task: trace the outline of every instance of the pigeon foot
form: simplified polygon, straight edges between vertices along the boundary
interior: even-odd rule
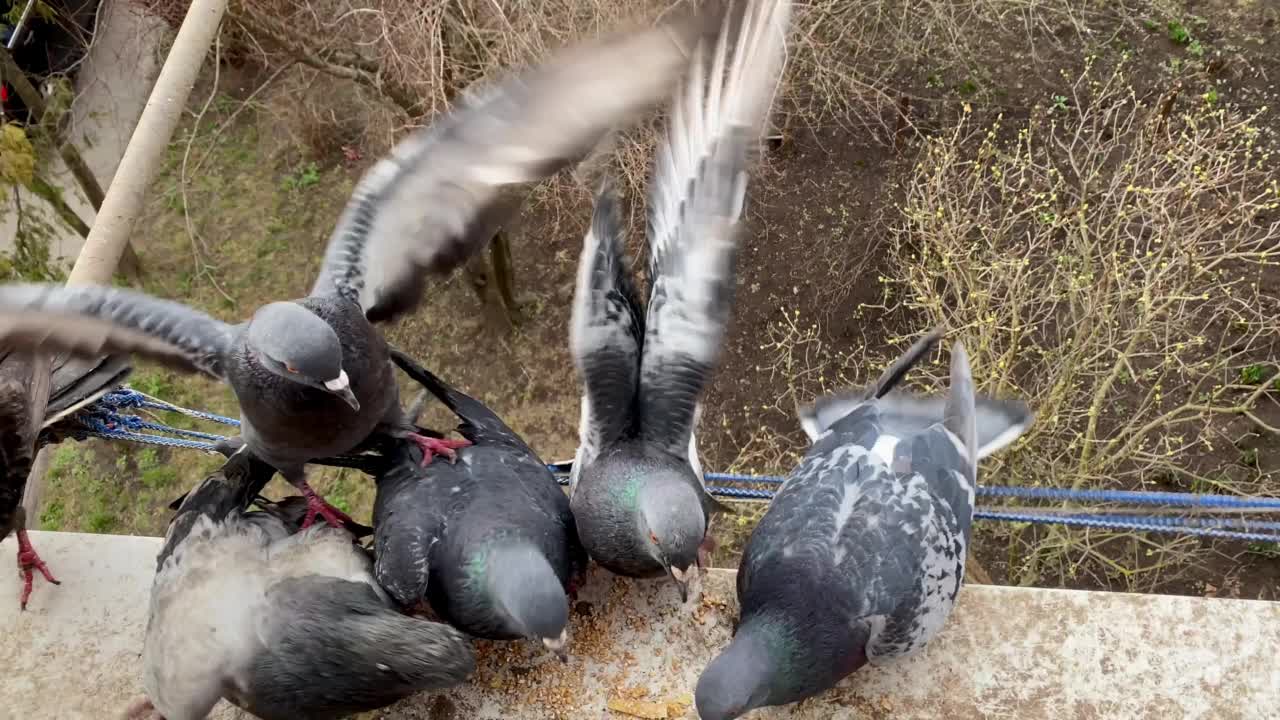
[[[431,438],[413,433],[409,433],[407,439],[415,443],[423,452],[422,466],[429,465],[434,455],[440,455],[446,457],[452,463],[456,461],[456,450],[471,445],[471,441],[463,440],[455,440]]]
[[[711,557],[719,545],[712,535],[708,533],[699,547],[697,552],[696,561],[699,569],[707,569],[711,567]]]
[[[60,581],[54,578],[46,564],[39,556],[32,545],[25,529],[17,530],[18,546],[17,560],[19,572],[23,579],[23,586],[20,597],[20,608],[25,610],[33,590],[34,572],[38,570],[47,582],[60,586]]]
[[[353,522],[350,517],[325,501],[304,481],[299,487],[307,503],[307,512],[301,526],[304,530],[313,524],[317,516],[323,517],[330,526],[342,530],[347,522]]]
[[[125,720],[165,720],[153,703],[147,696],[143,695],[136,698],[127,706],[122,717]]]

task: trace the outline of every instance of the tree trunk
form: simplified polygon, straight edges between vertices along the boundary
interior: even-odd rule
[[[499,334],[510,332],[513,327],[513,321],[504,304],[495,275],[487,263],[485,254],[481,252],[474,255],[465,263],[464,270],[467,279],[483,308],[484,327],[487,331]]]
[[[64,124],[60,122],[49,128],[60,155],[95,211],[100,211],[105,194],[100,184],[74,144],[65,139]],[[12,86],[28,109],[32,123],[38,123],[45,115],[47,108],[42,95],[16,63],[8,49],[0,48],[0,78],[4,78]],[[55,201],[44,191],[36,189],[36,193],[54,205],[55,211],[83,237],[88,237],[88,227],[59,196]],[[119,268],[133,283],[141,277],[141,263],[131,243],[126,243]]]
[[[494,280],[507,312],[509,320],[514,323],[519,323],[522,318],[519,306],[514,295],[514,272],[510,247],[509,234],[503,230],[499,230],[491,240],[490,249]]]
[[[35,176],[32,181],[30,189],[33,194],[48,203],[62,220],[83,238],[88,237],[89,227],[64,200],[60,192],[41,177]]]

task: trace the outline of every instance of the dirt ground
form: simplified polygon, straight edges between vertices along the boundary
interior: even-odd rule
[[[1252,108],[1275,102],[1280,56],[1276,53],[1278,8],[1261,2],[1187,4],[1144,25],[1095,20],[1095,41],[1069,43],[1066,27],[1007,32],[997,24],[967,28],[970,51],[984,59],[980,65],[926,58],[902,65],[891,79],[893,88],[911,101],[890,103],[874,118],[817,118],[794,106],[750,191],[749,225],[738,267],[738,297],[721,367],[709,391],[699,436],[705,467],[714,470],[785,474],[806,447],[793,408],[816,393],[874,378],[888,357],[927,328],[925,318],[886,299],[887,279],[902,275],[887,240],[924,141],[947,131],[966,107],[984,121],[1003,113],[1010,127],[1030,116],[1034,105],[1051,105],[1090,56],[1129,53],[1138,60],[1133,80],[1140,91],[1163,92],[1176,83],[1204,83],[1225,101]],[[267,69],[225,65],[192,94],[191,120],[175,139],[137,238],[148,272],[146,289],[164,297],[181,298],[226,319],[242,319],[264,300],[301,296],[309,289],[331,226],[371,153],[349,162],[336,142],[317,150],[283,125],[277,108],[285,99],[263,84],[271,75]],[[567,326],[578,253],[590,212],[587,194],[564,183],[538,190],[511,234],[522,320],[509,335],[485,332],[480,305],[459,274],[430,290],[423,308],[388,331],[389,339],[503,415],[547,461],[569,459],[577,443],[578,393],[567,349]],[[977,555],[995,582],[1280,599],[1280,555],[1273,547],[1073,531],[1069,533],[979,523]],[[42,518],[46,528],[148,533],[161,532],[169,512],[163,507],[217,463],[197,453],[121,450],[97,442],[59,449]],[[234,414],[228,390],[143,365],[133,385],[180,404]],[[1276,495],[1280,453],[1276,438],[1259,437],[1228,453],[1198,460],[1215,468],[1252,458],[1246,472],[1255,491]],[[372,485],[353,474],[326,470],[317,486],[338,506],[365,514],[372,505]],[[1221,51],[1196,74],[1179,75],[1189,52],[1167,20],[1195,12],[1197,41]],[[716,564],[731,566],[761,507],[750,506],[741,515],[716,520],[722,543]],[[1061,561],[1026,577],[1027,554],[1046,546],[1066,547]],[[1280,272],[1273,268],[1258,280],[1280,298]],[[903,106],[919,135],[903,131],[893,108]],[[1280,424],[1274,394],[1260,413]],[[1015,485],[1022,478],[996,475],[979,481]],[[424,420],[439,427],[447,417],[436,408]],[[1280,128],[1272,114],[1264,123],[1267,138]],[[1017,467],[1018,449],[995,473]],[[628,198],[637,218],[644,199]],[[1194,490],[1178,480],[1165,489]]]

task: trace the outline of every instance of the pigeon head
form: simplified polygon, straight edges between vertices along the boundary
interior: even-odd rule
[[[260,307],[251,320],[248,329],[248,343],[255,352],[260,363],[274,374],[292,381],[336,395],[358,412],[360,405],[350,387],[348,376],[342,367],[343,355],[341,343],[333,328],[324,320],[301,305],[291,302],[274,302]]]
[[[750,627],[744,626],[738,632],[729,646],[708,665],[698,680],[695,691],[695,703],[699,717],[703,720],[733,720],[752,710],[769,703],[769,676],[774,666],[766,643]]]
[[[680,589],[682,602],[687,601],[688,585],[695,571],[698,549],[704,539],[706,528],[706,517],[698,491],[676,468],[663,469],[650,476],[639,500],[639,528],[643,535],[642,540],[651,557],[660,563]]]
[[[568,638],[568,604],[564,588],[545,556],[532,547],[523,545],[498,550],[491,553],[488,562],[488,578],[497,603],[510,619],[516,630],[531,640],[538,641],[563,661],[567,660],[566,646]]]

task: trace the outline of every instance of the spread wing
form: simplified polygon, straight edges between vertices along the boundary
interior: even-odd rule
[[[781,70],[790,11],[790,2],[752,2],[736,33],[729,15],[708,60],[708,42],[700,43],[691,75],[675,98],[664,144],[659,149],[650,204],[649,233],[651,287],[641,368],[641,434],[678,455],[687,454],[699,399],[718,357],[733,298],[737,238],[741,230],[749,162],[763,132]]]
[[[224,363],[235,333],[230,326],[180,303],[159,299],[136,291],[102,286],[65,286],[49,284],[13,284],[0,287],[0,345],[31,351],[68,354],[79,357],[124,354],[135,354],[185,372],[201,372],[224,380]]]
[[[625,240],[618,209],[618,200],[611,187],[605,184],[597,195],[590,229],[585,238],[579,267],[570,328],[570,349],[583,389],[580,441],[584,462],[589,462],[603,446],[629,431],[634,422],[643,334],[643,317],[625,249]]]
[[[402,142],[361,179],[330,240],[325,262],[312,294],[340,293],[362,305],[371,321],[387,320],[412,308],[421,296],[425,273],[447,273],[481,248],[520,202],[513,192],[516,185],[544,179],[585,157],[609,132],[660,102],[687,67],[688,53],[701,36],[713,32],[725,13],[713,2],[715,10],[690,14],[641,31],[625,32],[567,48],[543,63],[493,83],[469,88],[456,108]]]

